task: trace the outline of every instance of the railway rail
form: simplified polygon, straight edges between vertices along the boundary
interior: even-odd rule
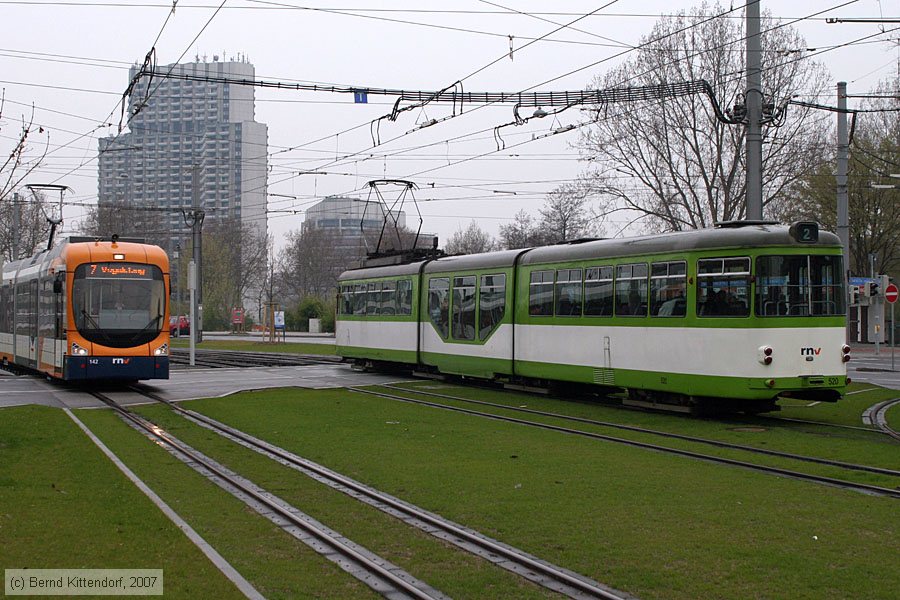
[[[335,356],[295,354],[289,353],[277,353],[198,349],[195,353],[195,366],[210,368],[250,368],[286,366],[305,366],[323,364],[341,364],[342,358]],[[170,364],[174,367],[183,368],[189,366],[189,350],[181,348],[170,349]]]
[[[854,482],[777,467],[770,466],[729,458],[603,434],[502,415],[443,404],[402,395],[392,394],[352,386],[349,391],[408,403],[421,405],[506,422],[549,430],[647,449],[702,460],[709,462],[739,467],[759,472],[792,478],[875,495],[900,499],[900,490],[867,484]],[[403,390],[405,393],[416,394],[420,392]],[[495,405],[506,409],[510,408],[502,405]]]
[[[600,598],[608,600],[624,600],[630,596],[573,572],[551,564],[519,549],[490,538],[475,531],[340,474],[323,466],[259,439],[202,414],[182,407],[136,384],[132,389],[148,398],[164,404],[180,415],[214,432],[303,473],[315,479],[398,518],[462,549],[472,553],[544,587],[572,598]]]
[[[156,441],[195,469],[209,475],[222,487],[237,491],[238,495],[250,500],[250,506],[261,507],[279,520],[303,532],[302,540],[318,552],[339,565],[365,584],[387,597],[413,598],[423,600],[444,599],[446,596],[424,584],[385,560],[354,544],[336,532],[325,527],[284,502],[233,473],[163,430],[150,421],[121,406],[107,395],[93,390],[92,395],[117,412],[124,420]]]
[[[547,411],[512,406],[421,390],[405,388],[389,384],[385,384],[379,387],[405,392],[486,406],[524,413],[550,417],[581,423],[653,435],[725,448],[830,466],[891,476],[900,477],[900,470],[889,469],[791,453],[722,441],[606,421],[602,421]]]
[[[890,427],[887,421],[886,416],[888,409],[900,403],[900,398],[888,400],[879,403],[867,410],[863,415],[863,422],[868,421],[884,433],[899,441],[900,441],[900,432]]]

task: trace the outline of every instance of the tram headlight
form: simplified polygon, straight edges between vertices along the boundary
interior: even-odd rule
[[[157,356],[167,356],[168,354],[168,344],[163,344],[163,345],[159,347],[154,350],[154,355]]]
[[[71,353],[75,356],[84,356],[88,355],[88,350],[82,347],[73,341],[72,345],[72,349]]]

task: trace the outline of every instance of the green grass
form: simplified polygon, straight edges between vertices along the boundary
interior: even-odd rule
[[[233,443],[176,415],[166,407],[155,405],[138,408],[139,412],[177,437],[240,473],[249,476],[253,481],[349,538],[404,569],[453,598],[544,598],[557,596],[532,584],[519,577],[445,543],[386,514],[257,453]]]
[[[588,401],[574,401],[536,395],[431,382],[417,382],[398,386],[410,390],[419,390],[484,401],[512,407],[522,407],[570,416],[650,429],[803,455],[900,470],[897,443],[880,433],[792,423],[775,423],[750,417],[714,418],[703,419],[682,415],[629,410]],[[810,463],[747,453],[743,451],[719,449],[709,445],[687,442],[656,436],[492,408],[426,396],[429,401],[609,435],[617,437],[765,464],[875,485],[891,487],[900,485],[900,481],[895,477],[814,465]],[[861,403],[867,404],[880,395],[880,389]]]
[[[197,345],[197,349],[250,351],[255,352],[270,352],[300,354],[329,355],[336,355],[334,344],[322,344],[298,342],[272,344],[264,342],[233,340],[207,340]],[[173,338],[169,339],[172,348],[189,348],[189,338]]]
[[[45,407],[28,406],[3,409],[0,413],[0,554],[0,568],[132,568],[163,569],[165,596],[175,598],[239,598],[244,597],[166,516],[114,466],[62,410]]]
[[[440,514],[642,598],[772,597],[809,598],[892,598],[900,585],[900,572],[893,568],[900,559],[900,524],[897,501],[667,455],[339,391],[284,390],[246,393],[224,399],[192,401],[189,406]]]
[[[900,429],[900,403],[895,404],[888,409],[885,415],[886,420],[889,426],[896,431]]]
[[[126,425],[109,410],[79,411],[79,415],[104,442],[187,521],[267,598],[376,598],[374,592],[302,543],[284,532],[238,500]],[[190,597],[214,597],[201,589]],[[145,530],[138,538],[147,537]]]
[[[831,423],[856,426],[863,426],[861,415],[868,408],[881,401],[897,397],[900,393],[896,390],[887,389],[864,383],[859,384],[855,383],[849,387],[849,392],[861,392],[846,395],[836,403],[821,403],[810,406],[811,402],[785,399],[779,401],[782,410],[772,415],[794,418],[813,420]]]

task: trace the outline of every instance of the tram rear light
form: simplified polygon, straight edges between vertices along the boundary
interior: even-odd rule
[[[757,356],[760,363],[764,365],[768,365],[772,363],[774,351],[772,347],[768,346],[760,346],[757,350],[758,352]]]
[[[775,380],[773,379],[767,379],[765,383],[769,388],[774,387],[775,383]]]
[[[846,385],[850,386],[849,385],[853,382],[852,381],[850,377],[847,377],[846,380]]]
[[[850,354],[851,350],[851,348],[850,346],[845,344],[842,348],[842,353],[845,354]]]
[[[845,363],[850,361],[851,360],[851,356],[848,354],[844,354],[842,358],[842,361]]]

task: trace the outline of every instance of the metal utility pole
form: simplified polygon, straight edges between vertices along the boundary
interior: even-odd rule
[[[751,220],[762,220],[762,128],[761,124],[762,114],[760,21],[759,0],[748,0],[746,8],[746,59],[747,63],[746,78],[747,85],[745,99],[747,114],[746,157],[746,219]]]
[[[200,166],[195,164],[192,168],[192,217],[191,222],[192,232],[193,260],[196,266],[196,293],[192,301],[192,308],[196,315],[191,318],[191,331],[197,330],[196,340],[202,343],[202,226],[205,215],[204,211],[201,207],[199,176]]]
[[[849,254],[849,218],[848,195],[848,183],[849,139],[847,121],[847,99],[846,82],[837,82],[837,101],[839,110],[837,116],[837,168],[836,175],[837,233],[843,249],[843,262],[845,274],[849,274],[850,267]]]
[[[198,336],[198,329],[196,326],[196,303],[195,305],[196,295],[197,269],[193,260],[190,260],[188,268],[188,282],[190,297],[190,332],[189,355],[189,362],[190,366],[195,366],[195,347]]]
[[[13,232],[11,248],[12,260],[18,260],[19,256],[19,244],[21,223],[20,206],[20,197],[17,191],[13,195]]]

